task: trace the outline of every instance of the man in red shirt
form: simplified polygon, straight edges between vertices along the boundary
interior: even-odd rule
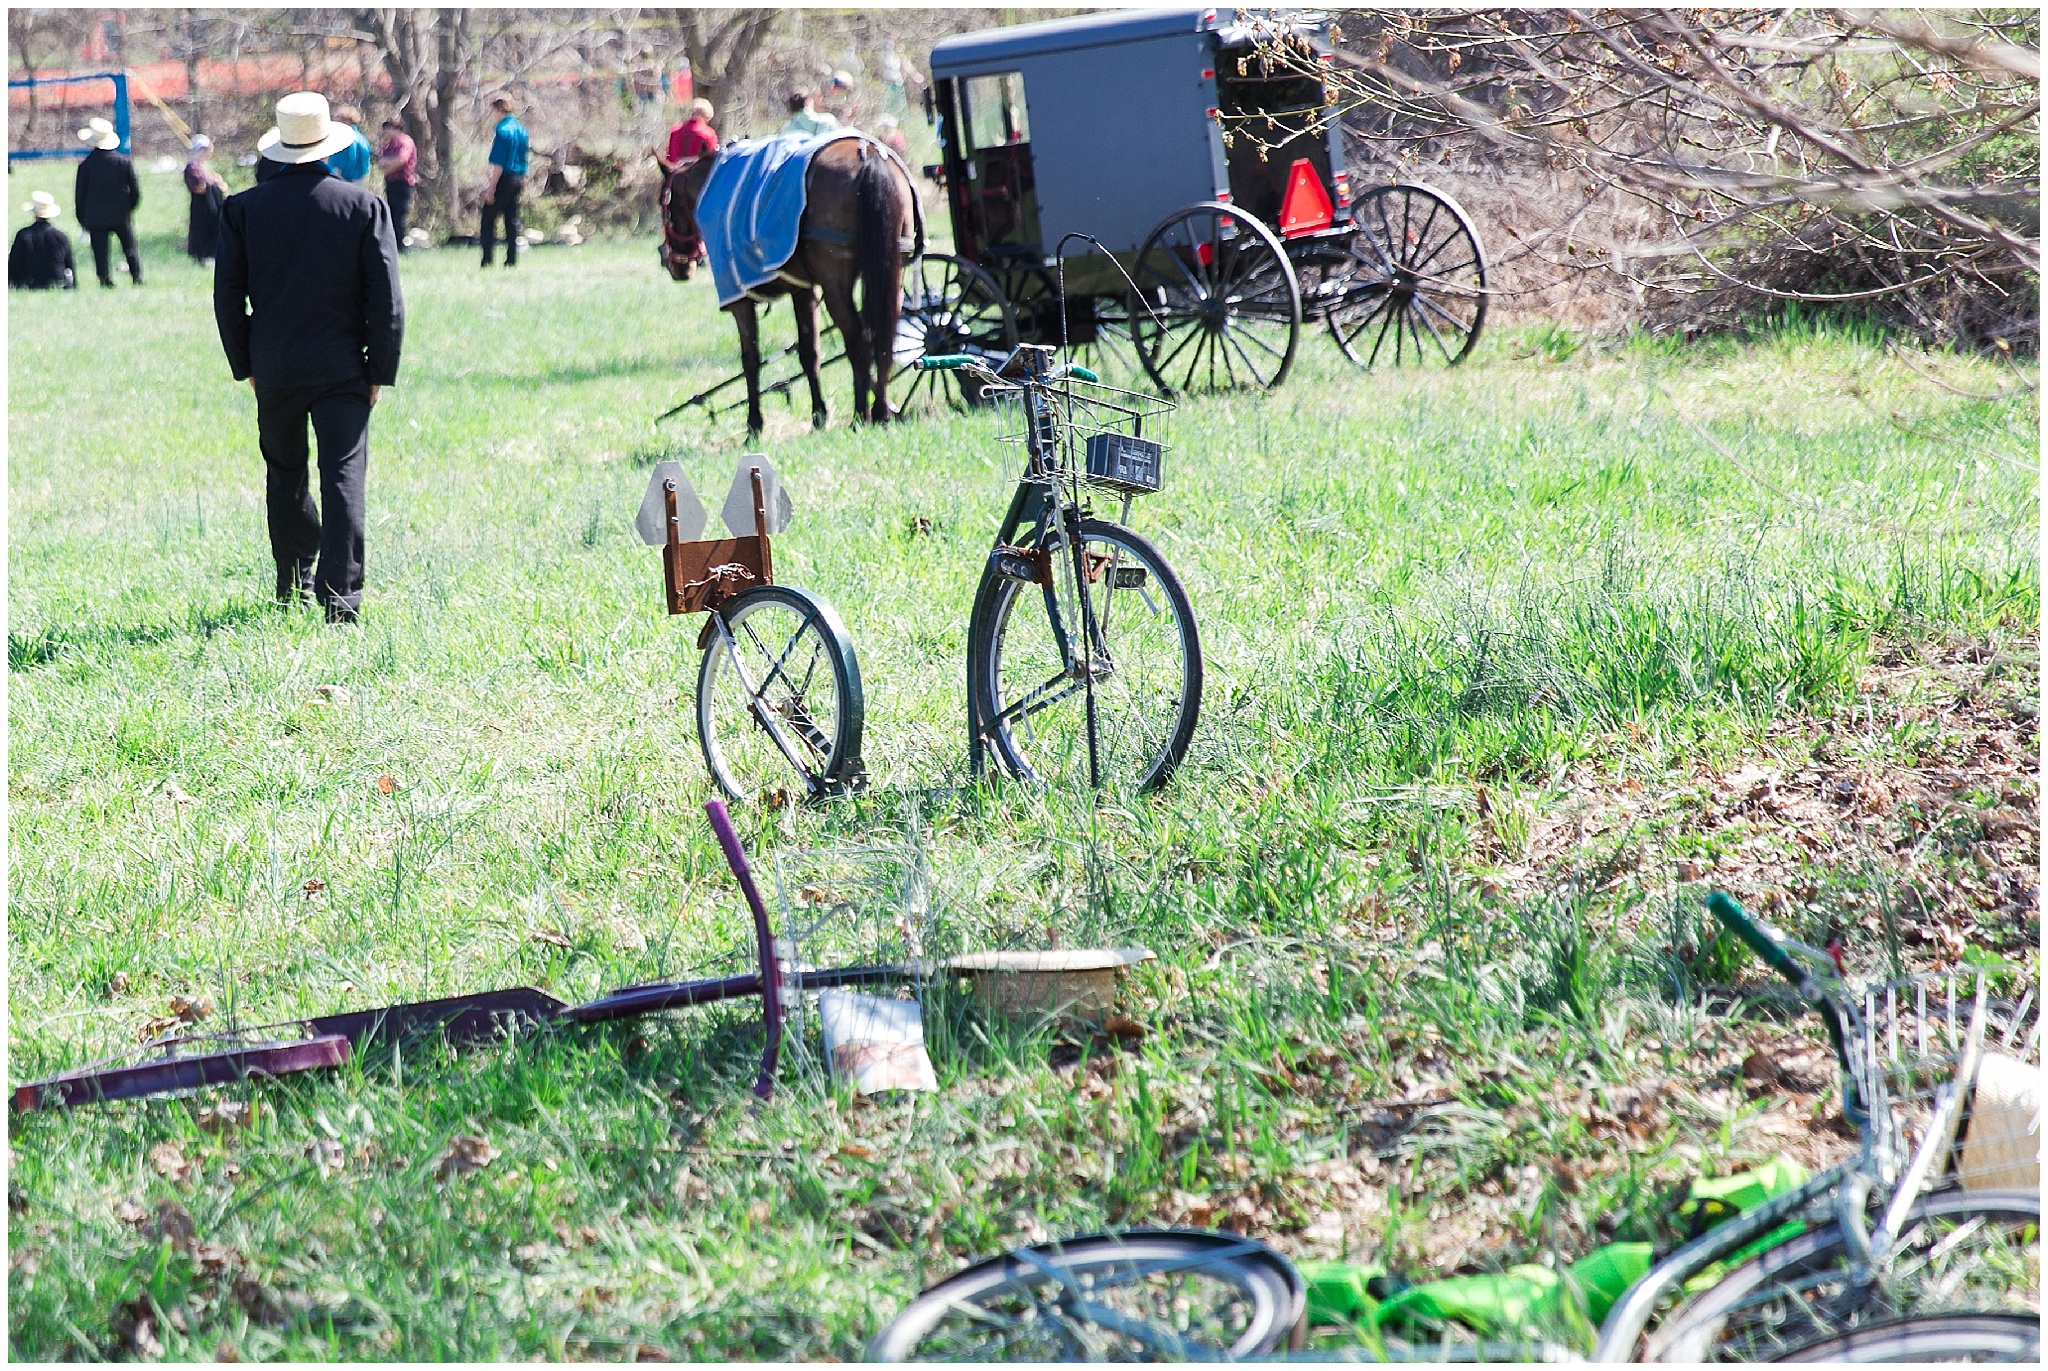
[[[718,136],[709,122],[714,115],[713,106],[706,100],[699,98],[690,102],[687,119],[670,130],[666,156],[656,155],[665,174],[671,174],[683,160],[700,156],[718,148]]]
[[[409,211],[417,181],[417,149],[414,141],[404,131],[400,121],[394,117],[384,121],[383,128],[386,140],[378,155],[378,167],[385,179],[385,187],[398,251],[407,251],[406,239]]]
[[[682,164],[718,150],[718,136],[709,122],[715,111],[710,102],[699,97],[688,104],[686,120],[671,129],[665,156],[659,149],[653,154],[664,175],[662,200],[664,231],[661,260],[673,279],[688,281],[697,262],[705,259],[701,236],[682,199],[672,200],[672,181]]]

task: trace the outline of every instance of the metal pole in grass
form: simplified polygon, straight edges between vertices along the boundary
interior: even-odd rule
[[[713,798],[703,805],[723,852],[738,881],[752,913],[756,933],[766,1038],[760,1070],[753,1093],[765,1102],[771,1095],[783,1028],[783,1007],[779,971],[776,961],[773,937],[764,903],[755,884],[747,858],[722,800]]]

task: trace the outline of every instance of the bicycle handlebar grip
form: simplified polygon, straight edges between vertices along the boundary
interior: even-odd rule
[[[1736,901],[1723,891],[1714,890],[1705,898],[1708,909],[1768,965],[1796,987],[1805,983],[1806,976],[1781,944],[1782,934],[1748,915]]]
[[[1100,377],[1088,368],[1078,365],[1072,365],[1067,369],[1070,375],[1091,383],[1100,383]]]
[[[924,355],[913,361],[912,368],[923,371],[957,370],[972,363],[976,360],[967,354]]]

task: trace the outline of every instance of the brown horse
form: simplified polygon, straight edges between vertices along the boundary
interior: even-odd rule
[[[848,137],[828,144],[812,157],[805,176],[806,197],[797,247],[779,278],[727,307],[738,329],[747,392],[749,437],[759,434],[764,423],[760,405],[761,358],[757,304],[787,294],[796,316],[798,357],[811,391],[813,426],[821,429],[829,418],[820,380],[815,304],[820,293],[853,368],[856,417],[883,423],[894,416],[886,394],[900,312],[904,262],[923,247],[915,190],[901,164],[869,139]],[[677,167],[664,198],[674,237],[696,238],[696,204],[718,158],[715,151]],[[857,280],[862,290],[862,304],[856,309],[853,292]]]

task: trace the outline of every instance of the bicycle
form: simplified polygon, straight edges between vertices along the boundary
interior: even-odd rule
[[[1011,778],[1057,782],[1077,778],[1084,763],[1091,788],[1112,781],[1146,791],[1165,784],[1186,754],[1199,711],[1204,666],[1193,613],[1181,581],[1154,544],[1126,526],[1134,499],[1160,490],[1166,445],[1144,434],[1145,421],[1172,412],[1171,402],[1105,385],[1085,366],[1052,364],[1053,347],[1024,344],[996,368],[969,354],[926,356],[911,363],[918,370],[966,372],[1009,421],[1001,440],[1023,444],[1028,459],[984,567],[970,616],[967,670],[971,769],[980,776],[989,757]],[[1084,497],[1094,489],[1122,499],[1118,521],[1098,519]],[[1033,587],[1041,594],[1043,618],[1023,608]]]
[[[769,498],[763,458],[744,457],[726,508],[731,538],[698,540],[705,513],[680,469],[657,468],[647,500],[658,503],[667,613],[706,613],[695,694],[698,733],[707,768],[719,789],[736,803],[764,797],[822,800],[857,788],[866,780],[860,757],[865,699],[856,656],[846,629],[831,605],[811,591],[775,583],[770,533]],[[733,517],[742,492],[751,496],[752,534],[741,535],[744,519]],[[785,788],[792,775],[802,790],[792,797]],[[777,518],[787,520],[786,500]]]
[[[2031,987],[2016,1005],[1990,1000],[1988,973],[1919,976],[1853,990],[1834,958],[1750,917],[1718,890],[1708,897],[1708,909],[1820,1013],[1838,1061],[1844,1117],[1859,1133],[1857,1156],[1683,1246],[1637,1282],[1608,1315],[1595,1349],[1595,1361],[1967,1360],[2039,1354],[2039,1153],[2030,1189],[2014,1188],[2014,1167],[1997,1160],[1993,1118],[1973,1097],[1980,1073],[1994,1054],[2039,1074],[2039,1020]]]

